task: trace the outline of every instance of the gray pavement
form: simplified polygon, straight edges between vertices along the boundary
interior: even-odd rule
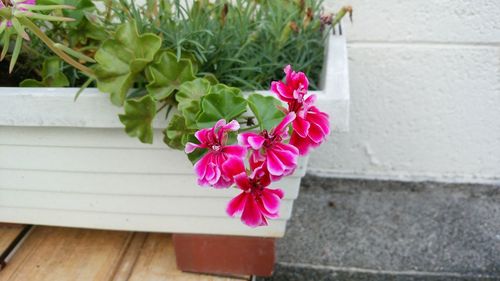
[[[294,207],[293,217],[288,226],[286,236],[278,242],[278,263],[274,276],[265,280],[431,280],[500,280],[500,185],[450,184],[424,182],[418,183],[387,181],[343,180],[306,176],[303,181],[300,195]]]

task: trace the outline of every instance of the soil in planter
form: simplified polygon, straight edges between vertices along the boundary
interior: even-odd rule
[[[30,78],[39,80],[39,76],[35,73],[31,71],[17,67],[14,69],[13,73],[9,74],[9,60],[3,60],[0,64],[0,87],[18,87],[20,82],[26,79]],[[18,63],[18,66],[23,64],[22,63]]]

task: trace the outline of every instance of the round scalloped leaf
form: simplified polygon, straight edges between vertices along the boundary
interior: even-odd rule
[[[178,114],[174,114],[167,127],[164,131],[164,142],[170,147],[174,149],[183,150],[190,136],[194,135],[195,130],[188,129],[185,124],[185,120],[183,116]]]
[[[247,101],[242,97],[230,91],[222,91],[220,92],[214,92],[203,97],[201,101],[201,111],[196,121],[199,128],[205,128],[212,127],[215,123],[221,119],[224,119],[229,122],[247,111]]]
[[[136,100],[132,99],[127,100],[124,105],[125,113],[118,116],[120,120],[125,126],[125,130],[129,136],[139,138],[140,141],[144,143],[153,143],[153,133],[152,122],[156,114],[156,103],[150,96],[146,95],[141,98]]]
[[[273,128],[280,123],[283,119],[285,115],[283,112],[278,109],[278,106],[282,106],[282,103],[277,99],[271,96],[264,96],[256,93],[249,95],[248,100],[249,106],[252,111],[257,119],[262,130],[269,130]]]
[[[178,109],[181,110],[184,106],[188,106],[192,101],[198,101],[205,95],[209,93],[211,86],[210,82],[208,80],[201,78],[197,78],[193,80],[183,83],[180,87],[178,92],[176,93],[175,98],[178,103]]]
[[[172,52],[164,51],[159,54],[153,63],[147,67],[147,78],[150,82],[147,86],[148,92],[157,100],[161,100],[171,95],[174,91],[179,89],[184,82],[191,81],[195,79],[191,60],[184,58],[177,60],[177,57]]]
[[[139,35],[135,21],[130,21],[119,26],[113,38],[105,41],[96,53],[95,58],[97,65],[95,69],[95,73],[97,78],[97,87],[102,91],[111,94],[111,101],[116,105],[122,105],[128,91],[133,85],[136,75],[144,69],[154,58],[161,46],[161,38],[156,35],[151,33]]]

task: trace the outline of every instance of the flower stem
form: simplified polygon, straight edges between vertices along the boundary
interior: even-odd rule
[[[55,47],[55,43],[41,30],[31,21],[24,17],[19,17],[18,19],[21,24],[25,26],[29,29],[39,38],[57,55],[69,64],[78,69],[88,76],[91,77],[95,77],[95,74],[92,69],[89,68],[76,61],[63,51]]]

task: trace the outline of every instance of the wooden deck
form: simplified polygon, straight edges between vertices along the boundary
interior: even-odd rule
[[[5,264],[0,272],[0,281],[45,281],[72,280],[76,281],[103,280],[124,281],[128,280],[189,281],[201,280],[206,281],[240,281],[250,279],[245,277],[220,277],[187,273],[180,272],[176,267],[175,257],[170,234],[125,232],[37,226],[32,227],[17,225],[0,224],[0,263]]]

